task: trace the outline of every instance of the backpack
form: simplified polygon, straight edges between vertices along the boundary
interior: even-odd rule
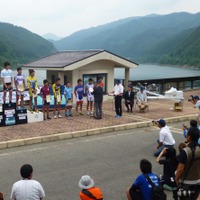
[[[159,181],[159,185],[157,186],[154,184],[148,175],[145,175],[146,178],[148,182],[152,187],[152,200],[166,200],[167,198],[167,197]]]

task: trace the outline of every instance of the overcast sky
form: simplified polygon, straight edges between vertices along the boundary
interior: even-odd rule
[[[143,16],[149,14],[165,14],[184,11],[192,13],[200,12],[200,0],[0,0],[0,21],[11,23],[15,25],[21,26],[40,35],[47,33],[52,33],[62,37],[67,36],[76,31],[87,28],[93,27],[120,19],[133,16]]]

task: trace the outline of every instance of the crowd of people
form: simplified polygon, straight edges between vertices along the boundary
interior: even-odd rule
[[[156,162],[163,166],[163,173],[162,177],[158,177],[152,170],[152,163],[145,159],[140,160],[140,169],[142,173],[136,179],[130,188],[126,189],[127,200],[149,200],[166,199],[163,191],[158,195],[158,189],[153,188],[162,188],[173,191],[173,195],[174,199],[178,199],[178,195],[181,200],[199,200],[200,182],[200,133],[197,120],[190,120],[190,127],[183,125],[183,130],[184,140],[179,145],[179,154],[177,155],[175,147],[175,140],[171,132],[164,119],[151,121],[160,129],[156,147],[153,154],[156,158]],[[65,116],[69,117],[73,116],[72,111],[73,96],[75,96],[76,108],[75,116],[83,115],[83,101],[85,92],[87,97],[87,114],[95,117],[95,119],[102,119],[103,87],[102,77],[99,77],[95,83],[90,77],[84,89],[82,80],[78,78],[77,83],[73,90],[70,82],[67,82],[64,89],[64,96],[66,100],[65,112]],[[122,101],[123,97],[127,112],[133,112],[135,95],[136,95],[136,103],[141,113],[145,112],[148,108],[147,94],[144,87],[141,87],[137,94],[133,92],[133,87],[129,84],[127,89],[124,93],[124,88],[120,80],[117,80],[113,90],[110,95],[114,95],[116,118],[122,117]],[[11,193],[11,199],[16,200],[39,199],[43,199],[45,195],[44,191],[40,183],[32,179],[33,169],[31,165],[26,164],[21,167],[21,173],[22,179],[14,184]],[[37,106],[37,93],[38,83],[34,70],[30,70],[30,75],[25,81],[25,77],[22,73],[22,68],[17,68],[17,74],[14,78],[14,84],[16,88],[16,106],[18,107],[18,101],[20,97],[20,108],[24,107],[23,95],[27,83],[30,99],[29,103],[30,111],[39,112]],[[103,199],[103,195],[101,189],[94,186],[94,182],[88,174],[81,177],[78,185],[81,189],[80,196],[80,200]],[[1,72],[4,94],[3,101],[6,102],[6,93],[9,92],[9,103],[12,103],[12,92],[13,84],[12,71],[8,62],[5,62],[4,68]],[[46,78],[43,82],[43,86],[40,90],[40,95],[43,101],[43,106],[44,120],[51,120],[49,109],[51,98],[51,94],[49,82]],[[54,106],[53,115],[54,119],[62,117],[60,112],[61,108],[62,95],[61,90],[61,81],[59,77],[51,87],[54,95]],[[194,106],[200,108],[200,101],[197,95],[193,99]],[[151,196],[159,195],[157,199]]]

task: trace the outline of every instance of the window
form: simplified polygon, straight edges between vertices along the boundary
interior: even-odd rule
[[[107,81],[107,74],[84,74],[83,77],[83,83],[84,89],[87,83],[88,83],[88,79],[91,78],[93,79],[94,83],[97,82],[98,77],[102,76],[103,78],[104,87],[103,88],[103,92],[106,93],[107,87],[106,89]]]

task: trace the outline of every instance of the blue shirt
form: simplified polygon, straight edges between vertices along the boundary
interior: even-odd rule
[[[136,187],[140,188],[140,190],[142,194],[143,200],[152,200],[151,196],[152,194],[152,188],[151,186],[146,179],[146,177],[142,174],[140,175],[139,175],[135,181],[135,182],[132,187],[136,186]],[[148,173],[150,174],[147,174],[155,185],[157,186],[159,185],[159,181],[158,176],[152,173]]]
[[[83,85],[78,85],[76,86],[75,87],[76,94],[77,96],[77,100],[82,100],[83,99],[84,89]]]
[[[65,87],[64,92],[65,96],[66,94],[67,99],[72,99],[72,93],[73,91],[72,87],[67,88],[69,87]]]

